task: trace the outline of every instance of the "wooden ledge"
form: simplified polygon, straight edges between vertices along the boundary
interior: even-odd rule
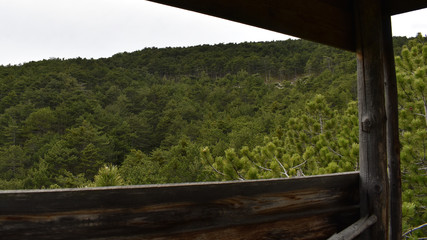
[[[307,236],[303,239],[325,239],[359,219],[359,176],[358,172],[297,178],[230,182],[198,183],[157,185],[72,189],[0,191],[0,234],[7,239],[21,239],[31,237],[31,239],[217,239],[277,239],[283,236]]]

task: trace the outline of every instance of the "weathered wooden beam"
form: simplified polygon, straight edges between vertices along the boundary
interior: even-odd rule
[[[390,0],[389,3],[389,9],[387,12],[391,15],[399,14],[404,13],[411,11],[427,8],[427,1],[425,0]]]
[[[353,0],[202,0],[148,0],[150,1],[172,6],[193,11],[242,23],[313,41],[339,48],[351,51],[356,51],[355,35],[354,12]],[[394,15],[420,9],[427,7],[427,0],[390,0],[387,15]]]
[[[400,240],[402,237],[402,214],[401,179],[400,156],[400,149],[398,115],[398,96],[393,47],[392,36],[391,19],[389,15],[383,13],[382,18],[383,28],[382,35],[384,50],[383,66],[385,86],[385,98],[387,122],[387,154],[388,162],[389,194],[389,205],[390,210],[389,215],[390,225],[390,240]],[[388,9],[390,7],[387,3],[384,7]],[[427,5],[427,0],[423,2]]]
[[[355,51],[354,31],[354,24],[352,0],[249,0],[149,0],[150,1],[168,5],[238,22],[309,40],[333,46],[339,48],[351,51]]]
[[[356,34],[357,51],[356,49],[357,60],[359,115],[359,133],[360,149],[359,153],[360,169],[360,188],[361,216],[376,215],[378,219],[377,223],[367,230],[363,236],[363,239],[373,239],[377,240],[388,239],[389,229],[389,204],[388,200],[389,194],[389,186],[387,172],[387,123],[385,107],[384,72],[384,68],[387,56],[385,55],[383,18],[385,11],[381,0],[359,0],[355,2]]]
[[[2,239],[132,239],[237,239],[241,240],[278,239],[324,239],[343,229],[359,218],[358,191],[359,173],[342,174],[290,179],[192,184],[140,186],[105,188],[23,191],[0,191],[0,235]]]
[[[339,233],[335,234],[329,238],[327,239],[330,240],[350,240],[354,239],[371,226],[376,223],[377,219],[378,218],[374,215],[370,215],[372,216],[367,216],[358,220],[358,221],[348,227]]]

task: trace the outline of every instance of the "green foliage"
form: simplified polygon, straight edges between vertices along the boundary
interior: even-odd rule
[[[9,181],[13,179],[22,179],[25,175],[25,170],[28,165],[28,158],[25,153],[21,146],[11,145],[11,146],[0,148],[0,179]]]
[[[104,167],[100,168],[97,174],[94,178],[94,183],[92,184],[96,187],[117,186],[119,186],[124,185],[124,181],[120,175],[117,167],[113,165],[105,165]]]
[[[201,148],[200,153],[205,165],[213,169],[219,180],[236,180],[268,178],[286,178],[297,176],[332,173],[357,170],[358,154],[358,128],[357,107],[354,102],[349,103],[347,110],[340,114],[336,111],[332,111],[322,95],[316,95],[312,100],[307,102],[305,109],[288,120],[286,129],[288,129],[282,138],[274,137],[265,137],[263,144],[252,148],[245,146],[238,149],[230,148],[226,150],[224,155],[214,158],[209,147]]]
[[[105,135],[101,135],[89,122],[83,121],[79,127],[72,128],[68,130],[61,140],[56,141],[43,157],[43,160],[53,168],[50,170],[56,174],[61,174],[62,170],[65,170],[75,175],[83,173],[88,179],[92,179],[102,164],[108,161],[109,151],[109,143],[108,139]]]
[[[149,184],[160,183],[165,182],[162,177],[159,173],[159,167],[160,169],[159,163],[151,161],[151,159],[145,154],[142,151],[133,149],[126,157],[119,170],[120,175],[123,176],[124,181],[128,184],[131,185]]]
[[[30,114],[26,119],[23,124],[24,124],[24,131],[28,133],[29,134],[38,134],[42,135],[55,130],[55,122],[57,122],[56,116],[55,115],[53,111],[48,107],[44,108],[38,109]]]
[[[28,176],[25,180],[24,185],[25,183],[25,188],[33,189],[42,188],[48,188],[53,185],[55,184],[52,180],[53,176],[54,177],[49,169],[50,167],[46,162],[42,160],[33,166],[28,172]]]
[[[427,164],[426,159],[427,129],[427,91],[426,87],[427,81],[427,39],[419,34],[416,39],[411,40],[407,46],[403,46],[401,56],[396,57],[396,67],[399,95],[399,102],[400,108],[399,119],[401,131],[400,141],[402,146],[401,151],[401,160],[403,197],[403,229],[408,230],[427,222]],[[425,229],[411,233],[411,237],[425,236],[427,232]]]
[[[356,62],[353,54],[303,40],[290,40],[277,42],[207,45],[185,48],[145,49],[131,53],[119,53],[110,58],[94,60],[80,59],[40,61],[17,66],[0,67],[0,189],[45,188],[149,184],[175,182],[273,178],[282,178],[357,170],[359,156],[356,75]],[[424,39],[421,35],[414,39],[394,38],[394,48],[399,56],[396,60],[399,95],[402,153],[404,228],[412,229],[426,220],[426,179],[425,152],[426,138],[427,50]],[[423,230],[418,230],[411,235],[421,234]]]

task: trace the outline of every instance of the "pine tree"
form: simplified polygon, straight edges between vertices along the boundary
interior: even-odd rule
[[[275,137],[264,137],[264,143],[251,149],[247,145],[238,149],[230,148],[225,151],[223,156],[214,157],[209,147],[201,148],[200,153],[204,164],[215,172],[219,180],[238,180],[268,178],[287,178],[297,176],[331,173],[357,170],[358,154],[359,147],[358,142],[358,127],[357,106],[355,102],[349,103],[347,110],[341,115],[336,111],[331,110],[325,99],[322,95],[317,95],[311,101],[307,102],[304,112],[299,112],[298,116],[289,119],[287,123],[286,132],[282,139]]]
[[[0,148],[0,179],[9,180],[16,178],[23,178],[25,171],[25,167],[28,163],[27,157],[21,146],[12,145],[8,147]]]
[[[427,163],[426,159],[427,155],[427,57],[427,39],[419,34],[416,39],[412,40],[409,45],[402,48],[401,57],[396,57],[396,66],[399,100],[399,115],[401,150],[402,183],[403,217],[403,227],[404,231],[410,229],[427,222]],[[427,229],[411,232],[411,237],[424,236],[427,234]]]
[[[117,186],[119,186],[124,185],[124,181],[120,175],[119,171],[117,167],[113,165],[105,165],[104,167],[100,168],[97,175],[95,175],[94,179],[94,183],[93,183],[95,187]]]
[[[163,183],[164,179],[159,173],[160,169],[160,165],[156,162],[152,161],[146,154],[139,150],[132,149],[128,155],[126,155],[125,159],[119,169],[119,173],[123,178],[126,184],[133,185],[150,184],[159,183]]]

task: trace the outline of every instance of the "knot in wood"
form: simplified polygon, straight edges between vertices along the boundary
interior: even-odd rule
[[[362,120],[362,131],[365,132],[369,133],[372,126],[372,123],[370,119],[368,118],[366,118]]]
[[[378,184],[375,184],[374,189],[375,193],[377,194],[381,194],[382,190],[382,186]]]

